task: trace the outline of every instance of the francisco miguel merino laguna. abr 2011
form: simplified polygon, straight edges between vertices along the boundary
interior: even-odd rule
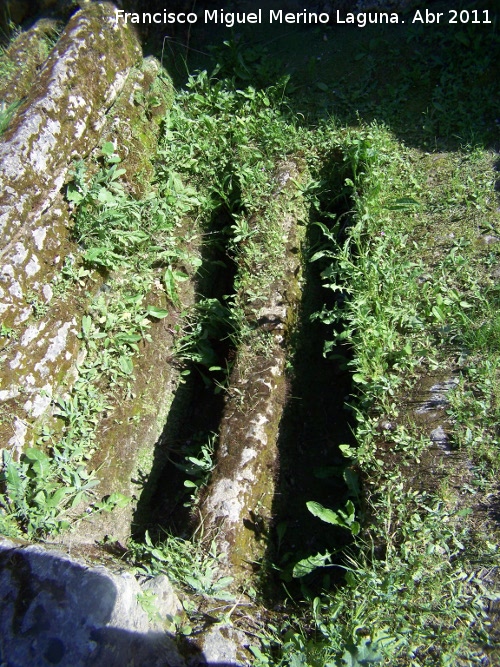
[[[202,19],[204,23],[222,24],[231,29],[235,24],[262,24],[265,19],[262,8],[252,12],[227,12],[222,9],[217,10],[205,10],[202,16],[194,12],[186,13],[169,12],[165,10],[161,12],[126,12],[122,10],[115,10],[115,22],[123,21],[124,23],[141,24],[193,24]],[[267,17],[269,23],[306,24],[326,24],[330,22],[330,15],[324,12],[320,13],[304,11],[293,13],[289,12],[285,13],[281,10],[269,10]]]

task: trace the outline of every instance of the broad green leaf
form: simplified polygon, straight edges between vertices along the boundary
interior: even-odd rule
[[[147,315],[153,317],[157,319],[162,319],[166,317],[169,313],[169,311],[155,306],[148,306],[147,309]]]
[[[79,491],[75,496],[71,504],[71,508],[75,508],[85,499],[86,495],[84,491]]]
[[[101,150],[104,155],[109,156],[113,155],[115,151],[114,143],[110,142],[105,142],[102,147]]]
[[[346,507],[347,513],[341,511],[341,514],[345,517],[347,517],[348,522],[352,522],[353,519],[354,521],[355,513],[355,507],[352,501],[349,499],[346,503]]]
[[[31,461],[38,461],[44,463],[48,463],[50,460],[46,453],[38,449],[32,448],[28,448],[24,453],[27,459]]]
[[[82,490],[86,491],[100,484],[100,480],[98,479],[91,479],[87,482],[86,482],[82,489]]]
[[[310,262],[314,262],[326,256],[329,256],[330,254],[329,252],[325,250],[321,250],[313,254],[311,258],[309,260]]]
[[[121,176],[126,173],[126,169],[122,168],[114,170],[112,178],[112,180],[116,180]],[[112,186],[115,190],[116,192],[116,184]],[[118,157],[118,159],[117,162],[121,161]]]
[[[316,554],[303,559],[296,563],[291,574],[295,578],[299,578],[308,575],[316,569],[325,566],[332,555],[328,552],[324,554]]]
[[[69,488],[63,487],[54,492],[54,493],[47,501],[47,506],[54,508],[58,506],[66,495],[71,492]]]
[[[383,656],[377,651],[372,648],[372,642],[368,639],[364,639],[360,645],[354,646],[349,646],[342,657],[344,664],[350,667],[368,667],[371,665],[380,664],[383,660]]]
[[[197,578],[187,575],[185,578],[186,583],[190,586],[196,591],[202,591],[203,587],[201,583]]]
[[[82,317],[82,330],[85,337],[88,337],[90,330],[92,322],[92,318],[90,316],[86,315]]]
[[[432,313],[437,320],[441,322],[445,321],[445,317],[443,312],[438,306],[434,306],[432,309]]]
[[[340,444],[339,448],[345,458],[355,458],[356,452],[355,448],[350,445],[346,444]]]
[[[353,521],[350,526],[351,533],[353,536],[357,536],[359,534],[361,527],[358,521]]]
[[[131,498],[125,495],[118,492],[115,492],[110,495],[107,502],[119,508],[123,508],[127,506],[131,502]]]
[[[332,510],[325,508],[321,504],[314,501],[310,501],[306,503],[306,505],[309,511],[315,516],[319,518],[323,521],[327,523],[334,525],[342,525],[343,523],[342,519],[340,519],[338,513]]]
[[[133,370],[133,364],[130,358],[123,356],[122,355],[119,359],[119,365],[120,369],[124,374],[128,375],[132,374]]]
[[[214,586],[213,587],[214,590],[220,590],[226,588],[234,581],[234,577],[229,576],[225,576],[218,580]]]
[[[41,507],[45,506],[47,503],[46,495],[44,491],[40,490],[35,496],[33,500],[34,500],[35,503]]]
[[[139,341],[143,338],[140,334],[122,333],[121,333],[116,336],[116,341],[120,342],[129,343],[134,343]]]
[[[77,205],[81,203],[84,198],[84,196],[77,187],[74,183],[69,183],[67,187],[66,196],[69,201],[74,203]]]
[[[17,467],[14,463],[9,461],[6,467],[5,473],[5,478],[7,482],[9,489],[9,493],[14,495],[18,495],[22,490],[22,480],[19,471]]]
[[[172,270],[169,266],[164,273],[164,278],[165,288],[168,296],[174,305],[177,306],[180,304],[179,299],[177,291],[174,272]]]
[[[97,196],[98,201],[102,203],[109,204],[114,203],[115,201],[115,195],[109,191],[106,187],[101,187]]]
[[[305,656],[301,654],[293,653],[289,660],[289,667],[309,667],[309,663],[307,661]]]

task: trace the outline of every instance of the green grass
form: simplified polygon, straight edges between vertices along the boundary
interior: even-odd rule
[[[272,631],[260,637],[268,650],[254,649],[257,665],[323,665],[362,664],[362,658],[391,665],[444,665],[473,664],[488,648],[489,621],[486,611],[492,593],[482,581],[479,572],[496,561],[497,549],[487,530],[475,530],[472,496],[460,501],[451,479],[463,472],[452,463],[444,479],[425,492],[404,481],[404,470],[422,457],[429,443],[412,423],[401,424],[384,439],[395,455],[389,458],[382,450],[378,424],[382,418],[398,421],[407,394],[423,374],[463,366],[462,383],[454,395],[450,413],[457,445],[462,431],[471,443],[466,455],[474,459],[475,474],[485,496],[494,490],[494,472],[486,477],[481,471],[498,459],[492,405],[495,401],[497,332],[492,301],[494,290],[489,272],[496,261],[495,246],[486,248],[480,239],[486,229],[495,234],[495,208],[493,154],[479,145],[463,145],[459,151],[435,154],[406,146],[383,124],[376,122],[346,128],[329,120],[312,129],[296,124],[286,106],[278,114],[267,106],[268,92],[239,92],[202,77],[192,82],[169,121],[167,138],[171,155],[181,151],[179,162],[198,188],[203,211],[211,212],[215,201],[240,217],[236,236],[252,242],[243,223],[267,196],[266,183],[256,169],[256,164],[264,175],[274,162],[300,150],[316,179],[306,187],[325,233],[311,260],[320,263],[326,287],[338,297],[336,307],[326,306],[318,316],[331,328],[324,353],[336,355],[346,346],[356,392],[351,400],[357,417],[357,448],[344,448],[365,481],[362,531],[345,560],[336,565],[346,572],[346,585],[313,598],[312,617],[303,616],[290,623],[288,632]],[[351,201],[351,211],[337,220],[329,203],[332,188],[340,186]],[[321,179],[329,155],[336,152],[340,157],[328,180]],[[460,360],[470,359],[472,345],[483,348],[471,369]],[[222,127],[217,148],[209,139],[214,127]],[[190,141],[176,143],[176,136],[188,137]]]
[[[0,136],[4,133],[8,126],[19,105],[19,102],[14,102],[14,103],[7,105],[3,103],[0,103]]]

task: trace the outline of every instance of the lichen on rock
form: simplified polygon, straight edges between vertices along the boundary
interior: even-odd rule
[[[3,374],[0,395],[6,416],[0,426],[4,443],[18,451],[36,435],[31,423],[41,417],[75,365],[78,351],[77,333],[80,326],[81,304],[54,303],[53,281],[73,245],[69,238],[70,214],[67,203],[60,192],[71,168],[75,156],[85,157],[98,142],[109,109],[118,95],[131,68],[140,58],[140,47],[133,33],[115,24],[112,4],[102,3],[79,12],[70,20],[57,45],[45,64],[23,105],[0,141],[0,225],[3,240],[0,255],[1,316],[4,329],[12,333],[2,351]],[[39,44],[32,35],[27,44]]]
[[[45,62],[53,45],[56,41],[58,33],[58,22],[52,19],[40,19],[31,28],[18,34],[0,56],[0,100],[6,105],[18,102],[27,97],[38,76],[39,71]]]

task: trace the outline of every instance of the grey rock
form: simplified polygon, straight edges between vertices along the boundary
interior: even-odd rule
[[[200,524],[205,535],[214,534],[218,553],[228,555],[222,571],[234,578],[234,589],[253,575],[251,563],[259,561],[264,555],[265,541],[259,538],[267,531],[272,519],[272,503],[278,459],[278,442],[279,426],[286,401],[285,367],[286,353],[283,343],[284,328],[293,326],[293,313],[301,298],[300,270],[302,260],[296,250],[300,245],[304,229],[297,222],[304,219],[305,210],[298,184],[306,176],[302,166],[289,161],[279,164],[273,177],[275,189],[269,201],[273,222],[272,238],[280,240],[280,251],[273,250],[270,230],[257,241],[260,258],[253,271],[252,280],[241,279],[242,286],[237,296],[251,327],[251,333],[239,347],[238,358],[231,372],[228,396],[219,429],[219,444],[216,455],[216,463],[200,506]],[[259,328],[253,327],[257,300],[260,304],[257,316]],[[261,348],[262,330],[267,332],[266,349]],[[239,266],[244,267],[247,260],[242,253]],[[259,225],[257,218],[251,225]],[[258,285],[259,297],[255,296]]]
[[[20,547],[4,539],[0,544],[0,664],[12,667],[46,667],[54,665],[61,667],[83,667],[89,665],[100,667],[144,667],[185,667],[185,662],[180,655],[172,638],[165,632],[154,631],[148,614],[141,606],[141,588],[135,578],[128,572],[114,573],[102,566],[89,567],[61,553],[47,550],[39,546]],[[170,609],[181,604],[173,601],[173,590],[159,597]],[[157,591],[167,591],[165,578],[157,584]]]
[[[433,430],[430,435],[431,440],[434,442],[446,442],[448,441],[448,437],[442,426],[438,426],[437,428],[433,429]]]
[[[210,665],[219,665],[241,667],[248,664],[246,660],[240,656],[244,646],[247,643],[245,634],[229,626],[215,625],[203,637],[201,645],[206,663]]]
[[[447,454],[451,454],[451,450],[449,436],[441,425],[431,431],[430,436],[431,441],[441,449]]]
[[[430,389],[430,397],[426,400],[422,402],[420,406],[416,410],[417,415],[437,410],[441,410],[445,408],[449,405],[449,401],[447,397],[447,393],[456,387],[459,381],[455,376],[433,385]]]
[[[141,586],[142,590],[154,595],[154,605],[158,616],[154,619],[150,619],[154,629],[163,630],[166,621],[168,625],[175,617],[184,617],[184,610],[180,601],[171,583],[166,575],[160,575],[148,580]]]
[[[485,245],[490,245],[498,243],[500,240],[500,238],[494,235],[488,234],[487,235],[483,235],[479,237],[479,240]]]

